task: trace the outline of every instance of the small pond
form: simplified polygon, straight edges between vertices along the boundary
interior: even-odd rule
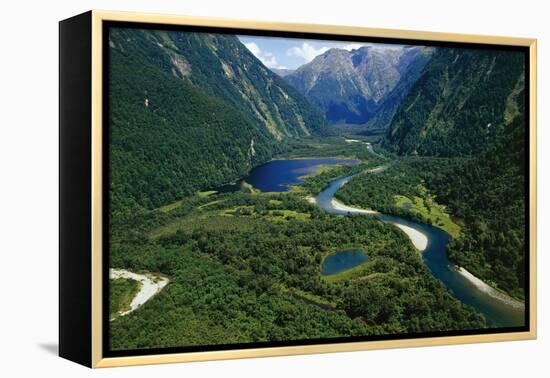
[[[364,263],[369,259],[365,254],[363,250],[359,249],[353,249],[351,250],[345,250],[334,253],[326,257],[323,262],[322,267],[322,275],[331,275],[339,273],[348,270]]]

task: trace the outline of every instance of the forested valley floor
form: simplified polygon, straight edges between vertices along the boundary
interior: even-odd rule
[[[359,166],[323,167],[289,192],[263,193],[246,186],[242,190],[230,193],[200,192],[154,210],[111,218],[111,267],[160,273],[170,277],[170,284],[135,312],[117,319],[110,324],[111,349],[117,350],[329,338],[477,329],[484,327],[483,318],[454,298],[440,282],[432,276],[408,238],[396,228],[369,216],[341,217],[325,213],[307,201],[335,178],[387,163],[369,153],[363,143],[351,144],[340,138],[312,138],[291,146],[280,156],[297,158],[323,155],[361,159]],[[403,168],[413,163],[406,161],[396,163],[382,175],[360,175],[341,191],[340,198],[369,207],[376,203],[379,210],[396,211],[431,222],[452,234],[461,234],[461,221],[455,221],[422,183],[422,179]],[[321,264],[327,256],[347,248],[362,249],[369,258],[367,262],[344,272],[327,276],[321,275]],[[136,290],[129,285],[112,285],[117,297],[124,298],[123,289]],[[371,191],[364,191],[363,180],[383,180]],[[355,197],[356,186],[361,193],[372,195],[374,203],[361,202],[369,196]]]

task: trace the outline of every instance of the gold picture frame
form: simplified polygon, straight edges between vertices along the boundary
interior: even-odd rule
[[[354,351],[380,349],[535,339],[537,334],[536,279],[537,268],[536,259],[536,194],[537,183],[536,154],[537,45],[536,39],[371,28],[365,27],[285,23],[137,13],[115,12],[94,10],[61,23],[60,44],[60,73],[64,76],[64,60],[72,57],[71,49],[77,49],[78,41],[70,39],[66,34],[82,31],[86,34],[85,41],[89,40],[89,62],[90,77],[84,90],[90,90],[88,118],[63,118],[67,108],[75,100],[61,94],[60,106],[61,122],[89,119],[90,125],[82,139],[90,142],[89,190],[88,194],[71,194],[62,190],[60,197],[66,198],[66,206],[87,196],[86,206],[89,210],[90,221],[81,227],[89,238],[73,240],[73,254],[78,246],[89,253],[83,261],[75,261],[68,257],[69,251],[60,251],[60,355],[91,367],[106,367],[275,356]],[[223,350],[117,357],[103,357],[103,307],[105,303],[103,289],[103,210],[103,187],[105,178],[103,168],[104,136],[102,132],[103,112],[103,48],[104,44],[103,23],[112,21],[151,24],[199,26],[241,29],[253,31],[292,32],[421,41],[453,42],[525,47],[529,49],[529,145],[529,294],[529,330],[524,332],[496,333],[434,337],[289,346],[278,346],[250,349]],[[77,325],[67,326],[69,322],[79,316],[78,312],[73,312],[63,298],[75,295],[68,286],[72,285],[79,289],[89,289],[74,283],[76,279],[89,280],[90,294],[83,299],[90,302],[84,307],[84,311],[89,311],[89,317],[79,320]],[[60,232],[60,240],[64,239],[72,226],[66,221]],[[77,337],[89,344],[79,352],[72,351],[77,347]],[[69,271],[74,274],[86,271],[85,277],[75,278]],[[64,90],[63,80],[70,86],[69,79],[61,78],[60,89]],[[70,168],[66,168],[67,178],[71,173]],[[61,249],[68,244],[61,240]],[[86,337],[74,335],[78,331]],[[68,158],[61,153],[61,160]],[[61,135],[65,129],[61,124]]]

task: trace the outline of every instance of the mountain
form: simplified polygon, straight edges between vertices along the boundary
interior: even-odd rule
[[[492,49],[438,48],[406,96],[401,102],[394,116],[385,138],[384,146],[399,154],[413,154],[439,156],[463,156],[476,154],[482,151],[495,140],[518,113],[519,93],[524,89],[524,74],[525,58],[522,52],[491,50]]]
[[[369,45],[351,51],[333,48],[318,56],[308,63],[300,67],[294,72],[284,77],[286,81],[293,85],[299,91],[304,94],[324,112],[327,119],[333,123],[349,123],[362,124],[368,121],[384,103],[403,77],[407,77],[409,68],[419,67],[422,63],[414,64],[417,60],[425,63],[432,50],[431,48],[412,46]],[[396,93],[393,100],[400,99]],[[407,89],[403,85],[400,90]]]
[[[251,168],[270,159],[284,139],[306,136],[323,132],[326,123],[321,112],[303,96],[260,62],[234,36],[197,33],[114,28],[109,35],[109,97],[111,188],[111,207],[114,212],[135,208],[154,208],[176,200],[194,191],[223,184],[245,175]]]
[[[400,79],[392,90],[388,93],[380,107],[373,116],[369,119],[365,125],[368,130],[378,130],[385,131],[391,123],[400,103],[407,94],[422,72],[424,67],[431,58],[435,48],[424,47],[421,51],[408,65],[405,73],[401,75]]]
[[[293,73],[296,70],[291,69],[287,69],[271,68],[272,71],[281,77],[284,77],[289,75]]]
[[[525,296],[525,224],[525,207],[526,159],[525,152],[526,130],[525,103],[525,56],[523,52],[485,49],[438,48],[396,111],[383,143],[385,147],[401,155],[422,155],[422,158],[409,157],[423,177],[426,186],[435,193],[438,201],[446,206],[452,216],[464,222],[463,235],[449,243],[448,250],[450,260],[468,270],[481,279],[518,298]]]

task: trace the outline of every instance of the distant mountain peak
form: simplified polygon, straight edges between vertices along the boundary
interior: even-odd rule
[[[303,65],[292,73],[284,76],[286,80],[307,97],[323,111],[328,120],[334,123],[365,123],[372,117],[403,76],[412,62],[423,54],[423,48],[416,46],[386,45],[373,45],[369,44],[350,51],[339,48],[332,48],[314,58],[311,62]]]
[[[278,76],[283,77],[287,76],[287,75],[291,74],[295,71],[294,69],[280,68],[270,68],[270,70],[278,75]]]

